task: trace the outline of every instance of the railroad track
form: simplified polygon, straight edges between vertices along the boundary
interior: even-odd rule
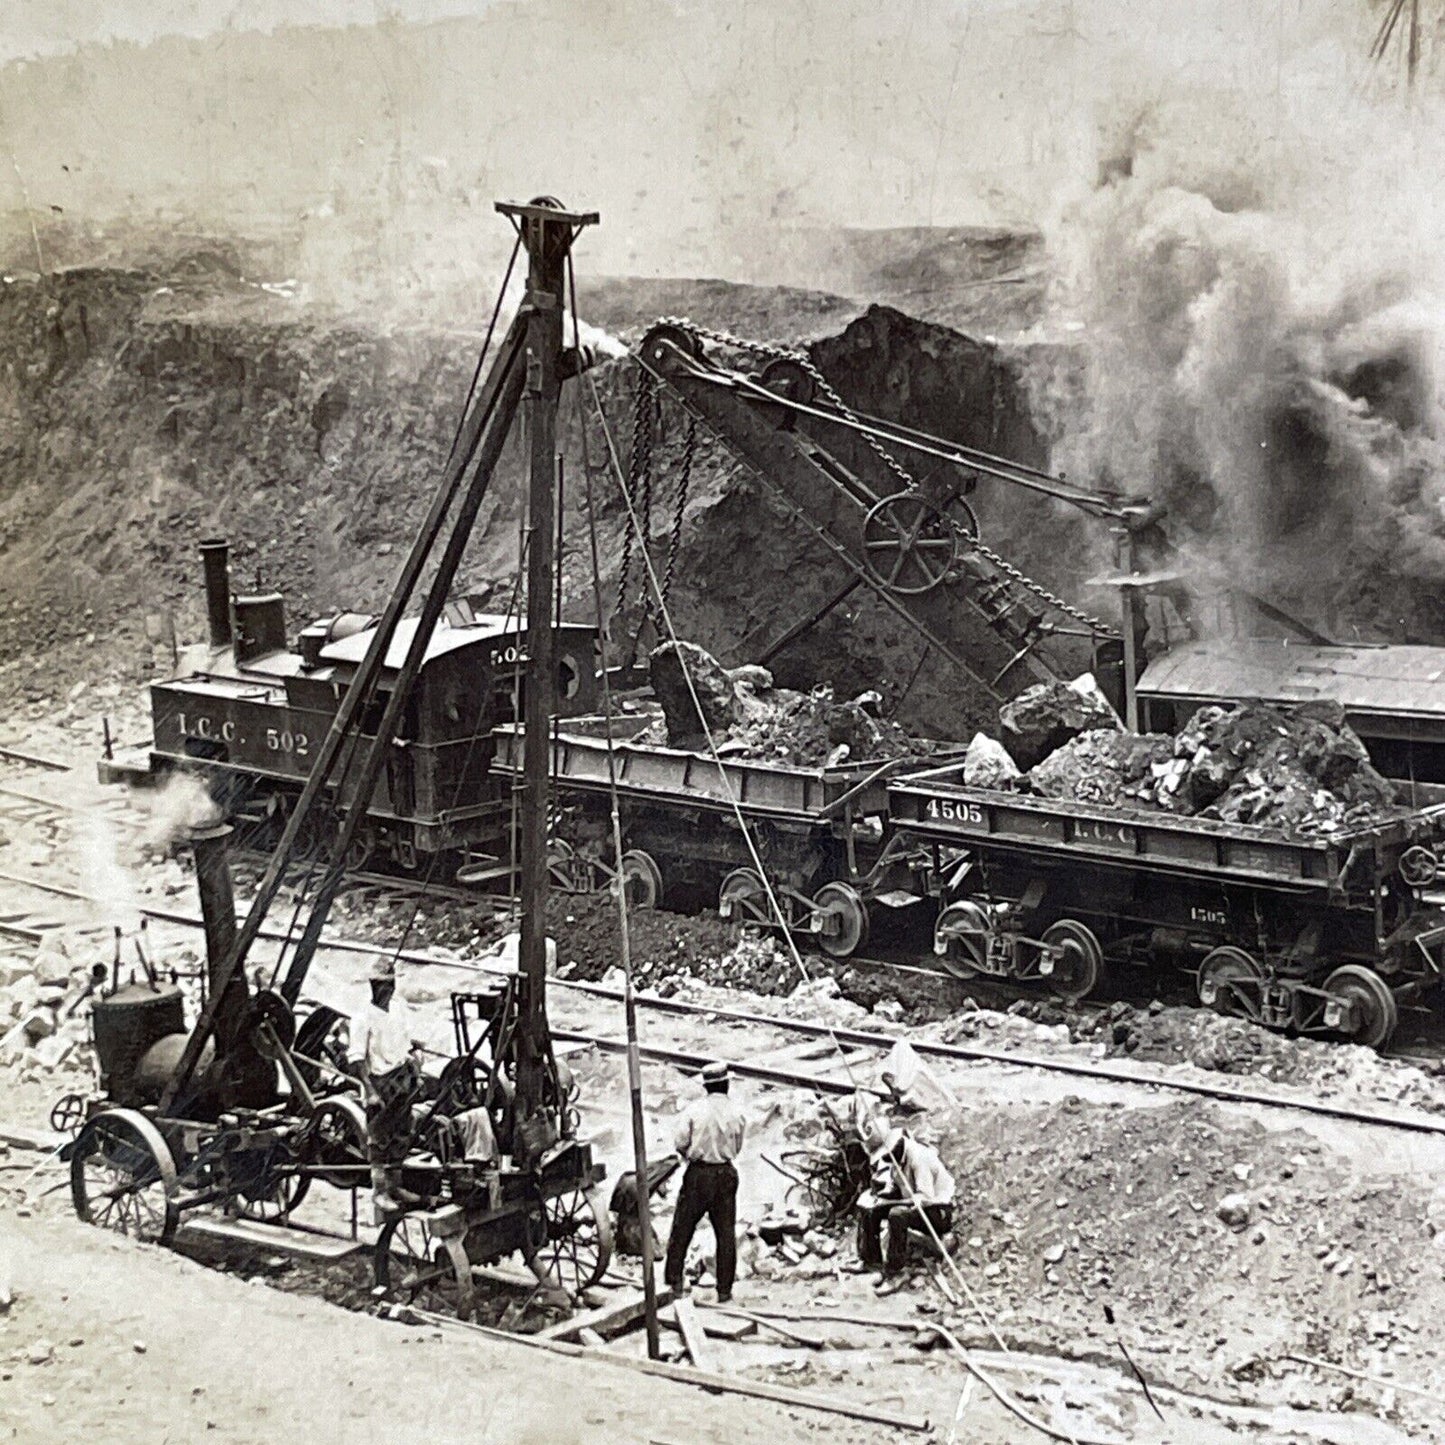
[[[1150,1094],[1165,1091],[1317,1116],[1368,1126],[1445,1136],[1445,1116],[1386,1107],[1350,1106],[1297,1096],[1284,1097],[1250,1087],[1148,1074],[1128,1065],[1051,1057],[1030,1052],[937,1042],[912,1035],[881,1033],[639,994],[636,1006],[651,1013],[689,1015],[769,1029],[807,1039],[824,1039],[874,1052],[880,1061],[902,1036],[925,1059],[981,1063],[1096,1080]],[[493,974],[504,972],[476,964],[334,937],[320,942],[321,952],[395,957],[403,963]],[[738,1075],[772,1083],[836,1093],[852,1092],[855,1082],[743,1061],[733,1065]],[[96,904],[97,899],[72,888],[0,872],[0,882],[23,885],[50,895]],[[555,1029],[556,1039],[595,1046],[603,1051],[625,1053],[627,1046],[623,1039],[573,1030]],[[622,1003],[623,992],[595,983],[560,978],[551,981],[552,988]],[[698,1070],[709,1057],[651,1046],[642,1048],[643,1057]],[[147,918],[197,930],[204,927],[200,916],[141,905],[138,911]],[[289,941],[292,935],[285,930],[263,928],[259,936],[270,941]]]

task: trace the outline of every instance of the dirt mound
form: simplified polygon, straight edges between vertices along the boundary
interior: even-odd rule
[[[1047,797],[1155,808],[1174,813],[1263,826],[1287,834],[1327,833],[1380,821],[1405,811],[1396,804],[1394,787],[1372,767],[1362,742],[1344,722],[1342,710],[1332,704],[1312,704],[1296,710],[1246,703],[1232,708],[1202,707],[1176,738],[1101,731],[1085,732],[1052,753],[1027,776],[1028,789]]]
[[[1291,1038],[1265,1030],[1246,1020],[1227,1018],[1199,1008],[1135,1009],[1118,1002],[1101,1014],[1076,1016],[1072,1032],[1077,1039],[1103,1039],[1108,1054],[1169,1063],[1187,1062],[1200,1069],[1234,1075],[1252,1076],[1306,1087],[1313,1098],[1362,1097],[1445,1114],[1445,1081],[1424,1071],[1413,1061],[1385,1057],[1366,1047],[1301,1038]]]
[[[1103,1338],[1102,1303],[1109,1302],[1151,1355],[1167,1357],[1171,1372],[1229,1386],[1264,1369],[1266,1359],[1292,1349],[1313,1353],[1384,1349],[1402,1331],[1431,1330],[1441,1309],[1430,1245],[1429,1193],[1397,1181],[1364,1182],[1305,1135],[1234,1122],[1218,1109],[1187,1101],[1156,1108],[1105,1107],[1073,1098],[1046,1110],[973,1109],[940,1122],[941,1148],[960,1185],[959,1237],[966,1266],[1003,1319],[1045,1320],[1047,1329]]]

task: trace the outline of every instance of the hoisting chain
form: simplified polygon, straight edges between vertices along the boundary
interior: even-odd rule
[[[653,427],[653,402],[656,390],[656,380],[647,370],[639,369],[638,383],[635,401],[628,483],[629,497],[637,497],[640,478],[645,474],[649,479],[647,486],[649,492],[652,467]],[[634,537],[637,528],[630,509],[624,531],[623,548],[615,610],[619,615],[626,606],[633,556]],[[645,534],[641,544],[646,545]]]
[[[901,482],[905,491],[914,492],[918,483],[908,472],[866,428],[862,420],[826,378],[808,353],[801,349],[739,337],[727,332],[698,324],[685,317],[663,317],[658,324],[675,328],[704,339],[771,359],[790,361],[802,367],[837,411],[860,428],[859,433],[884,464]],[[965,543],[980,554],[1011,581],[1035,596],[1049,607],[1104,637],[1117,638],[1120,634],[1116,628],[1085,612],[1025,574],[975,535],[967,532],[950,516],[948,521],[962,537]]]
[[[691,473],[695,457],[697,441],[697,418],[689,413],[682,459],[677,482],[668,555],[660,588],[661,606],[666,608],[678,560],[685,512],[689,496]]]

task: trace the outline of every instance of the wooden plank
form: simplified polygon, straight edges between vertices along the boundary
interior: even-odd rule
[[[500,1265],[472,1266],[473,1277],[501,1285],[530,1292],[539,1288],[539,1282],[532,1272],[519,1266],[502,1264]]]
[[[535,1338],[558,1341],[570,1339],[585,1329],[591,1329],[605,1338],[620,1333],[643,1318],[645,1311],[645,1299],[640,1291],[629,1291],[624,1299],[613,1301],[596,1309],[579,1314],[537,1333]],[[673,1292],[666,1287],[657,1292],[657,1303],[659,1308],[673,1300]]]
[[[0,1121],[0,1141],[12,1147],[31,1150],[44,1153],[53,1153],[68,1141],[69,1136],[52,1130]]]
[[[724,1314],[715,1306],[707,1306],[698,1316],[704,1332],[710,1338],[734,1342],[757,1333],[757,1322],[743,1312],[734,1312],[729,1309]],[[660,1312],[659,1321],[665,1328],[679,1329],[673,1308]]]
[[[449,1317],[413,1308],[402,1313],[431,1324],[478,1334],[497,1342],[547,1350],[566,1357],[604,1361],[630,1370],[719,1393],[729,1393],[763,1399],[772,1403],[847,1417],[904,1431],[927,1433],[932,1429],[929,1418],[891,1413],[861,1403],[803,1389],[791,1389],[745,1378],[714,1374],[691,1367],[631,1358],[611,1350],[591,1348],[534,1335],[514,1335],[485,1326],[463,1322]]]
[[[365,1247],[361,1241],[327,1234],[318,1234],[257,1221],[194,1216],[183,1221],[182,1232],[253,1245],[316,1260],[333,1261],[358,1253]]]
[[[732,1324],[749,1326],[749,1332],[755,1331],[759,1325],[788,1340],[806,1348],[822,1350],[826,1347],[826,1341],[816,1336],[798,1332],[779,1324],[772,1318],[728,1305],[710,1306],[703,1318],[704,1329],[710,1334],[715,1334],[722,1321],[718,1318],[719,1314],[725,1315]]]
[[[693,1304],[689,1298],[683,1297],[676,1300],[674,1307],[674,1315],[685,1345],[694,1365],[700,1369],[711,1371],[716,1370],[716,1361]]]

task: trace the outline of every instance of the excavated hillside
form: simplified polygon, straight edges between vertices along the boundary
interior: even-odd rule
[[[290,628],[336,607],[378,608],[442,467],[481,338],[481,321],[466,329],[377,326],[309,307],[282,287],[242,280],[233,257],[217,247],[165,269],[73,269],[0,285],[0,667],[32,702],[61,693],[77,678],[105,674],[128,685],[153,674],[171,620],[182,641],[199,634],[203,617],[194,548],[207,535],[232,538],[238,587],[259,580],[286,593]],[[712,282],[603,280],[582,296],[583,316],[630,341],[661,313],[684,311],[702,324],[809,347],[831,381],[852,404],[967,442],[1039,462],[1044,453],[1023,406],[1020,365],[1012,351],[890,309],[823,293]],[[821,547],[759,497],[723,447],[702,439],[685,503],[670,600],[677,627],[730,663],[741,662],[836,590],[843,578]],[[879,604],[857,595],[777,659],[779,680],[794,687],[832,679],[841,695],[877,685],[911,728],[955,736],[989,710],[964,681],[922,657],[922,643]],[[1085,526],[1030,498],[981,492],[974,498],[989,538],[1054,587],[1073,587],[1089,550]],[[468,561],[467,587],[504,607],[516,567],[521,466],[515,452],[503,460]],[[581,505],[581,425],[575,390],[569,387],[560,428],[569,455],[565,573],[569,611],[590,621],[590,573]],[[680,415],[664,410],[652,511],[653,552],[661,572],[673,547]],[[638,369],[620,358],[594,372],[613,435],[625,455],[630,442]],[[599,472],[606,592],[611,602],[623,549],[622,508],[615,487]],[[972,273],[955,264],[961,296],[1019,258],[992,245]],[[636,562],[618,639],[639,616]],[[594,468],[606,449],[601,427],[589,421],[587,446]],[[990,319],[1003,331],[1012,297],[1006,294]]]

